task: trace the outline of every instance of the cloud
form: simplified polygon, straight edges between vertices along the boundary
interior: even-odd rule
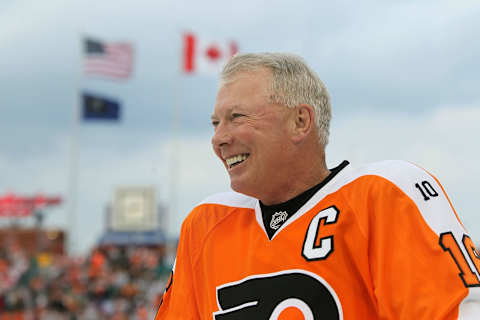
[[[475,86],[477,75],[473,65],[480,52],[480,45],[472,40],[476,38],[474,32],[480,28],[480,22],[476,18],[480,10],[480,5],[472,3],[465,3],[460,7],[449,1],[439,2],[427,1],[425,2],[407,2],[383,4],[377,7],[371,3],[352,10],[350,16],[334,32],[317,35],[310,33],[312,48],[306,55],[331,89],[338,104],[346,109],[351,104],[383,110],[406,109],[412,112],[430,109],[441,103],[467,103],[479,97]],[[460,85],[452,85],[453,78]],[[316,25],[322,25],[319,19]]]

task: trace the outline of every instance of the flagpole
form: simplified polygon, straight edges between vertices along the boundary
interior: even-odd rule
[[[170,206],[165,224],[169,230],[173,230],[173,218],[177,213],[178,208],[177,197],[178,193],[180,158],[179,156],[180,152],[179,129],[180,131],[179,120],[180,116],[179,107],[179,100],[178,93],[179,87],[178,80],[174,81],[171,121],[171,138],[169,154],[169,200]]]
[[[180,78],[182,70],[177,65],[175,79],[173,82],[173,93],[171,115],[171,138],[169,154],[169,188],[168,186],[169,194],[169,205],[167,218],[165,224],[170,231],[173,231],[173,217],[177,214],[178,206],[177,200],[179,179],[180,175],[180,156],[179,158],[180,150],[180,98],[179,94],[180,86]],[[180,46],[180,54],[182,54],[182,49]],[[182,33],[177,31],[177,35]]]
[[[74,85],[72,119],[72,130],[70,139],[68,183],[68,195],[69,199],[68,203],[67,224],[67,251],[68,255],[73,255],[75,246],[75,231],[76,221],[77,199],[78,162],[79,158],[79,124],[81,113],[81,101],[80,88],[81,69],[77,71],[76,80]],[[81,66],[81,56],[80,56],[78,65]],[[82,52],[82,47],[81,50],[76,52]],[[80,40],[83,41],[83,36]]]

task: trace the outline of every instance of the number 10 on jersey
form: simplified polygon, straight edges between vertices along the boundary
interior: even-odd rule
[[[439,243],[444,251],[448,251],[455,262],[460,271],[459,275],[466,287],[475,287],[480,286],[480,281],[479,277],[480,271],[480,258],[479,253],[470,237],[464,234],[462,238],[462,242],[459,244],[452,232],[445,232],[440,235]],[[467,255],[463,254],[466,250]],[[462,249],[463,246],[464,252]]]

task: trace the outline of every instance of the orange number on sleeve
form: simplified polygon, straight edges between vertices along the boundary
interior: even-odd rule
[[[470,237],[466,235],[464,235],[462,241],[471,260],[475,266],[476,270],[480,273],[480,256],[478,251]]]
[[[448,251],[455,262],[460,271],[459,275],[464,283],[466,287],[471,287],[480,286],[480,281],[477,275],[480,269],[480,259],[479,254],[474,245],[470,237],[466,235],[463,236],[462,243],[468,254],[467,258],[462,251],[452,232],[446,232],[441,234],[439,243],[444,251]],[[472,270],[470,266],[469,261],[474,265],[476,270]]]

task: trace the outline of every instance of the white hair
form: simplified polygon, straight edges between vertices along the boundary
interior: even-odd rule
[[[237,54],[226,64],[221,74],[221,85],[232,81],[238,73],[245,72],[249,72],[264,68],[271,71],[272,77],[270,102],[283,105],[289,108],[294,108],[301,104],[307,104],[313,107],[315,114],[315,123],[318,132],[319,142],[325,147],[328,142],[331,111],[330,96],[326,87],[315,72],[311,70],[302,58],[294,54],[280,53],[248,53],[246,54]]]

